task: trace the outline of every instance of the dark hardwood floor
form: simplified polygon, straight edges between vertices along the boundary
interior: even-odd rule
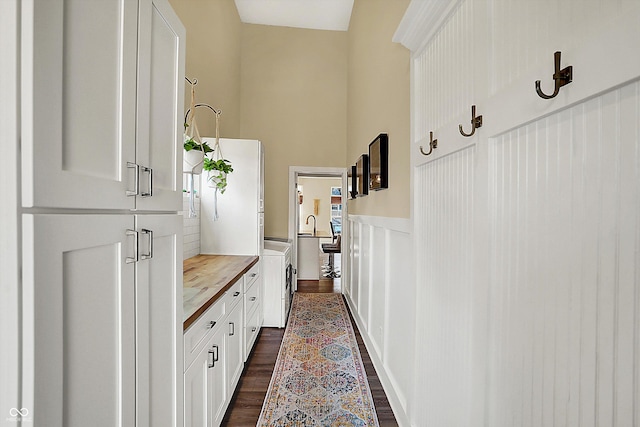
[[[255,426],[258,420],[284,333],[284,329],[272,328],[262,328],[252,353],[246,363],[244,371],[222,422],[222,426]],[[398,426],[387,398],[356,325],[352,316],[351,320],[367,376],[379,421],[381,427]],[[340,279],[323,279],[316,281],[298,281],[298,292],[329,293],[340,293]]]

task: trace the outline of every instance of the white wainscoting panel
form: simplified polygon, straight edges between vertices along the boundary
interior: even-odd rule
[[[368,333],[369,317],[369,300],[371,292],[371,267],[370,260],[378,255],[371,249],[371,237],[372,231],[370,227],[360,225],[360,240],[359,244],[361,257],[359,265],[360,270],[359,275],[358,287],[357,314]]]
[[[350,246],[353,250],[349,253],[352,270],[349,286],[345,293],[346,298],[385,391],[400,425],[409,425],[410,398],[415,388],[413,370],[414,363],[416,304],[416,287],[412,266],[412,239],[409,219],[349,215]]]
[[[416,366],[415,425],[452,426],[473,426],[470,416],[472,405],[474,350],[471,345],[474,339],[474,308],[473,301],[475,278],[473,273],[474,265],[474,246],[472,241],[474,221],[474,173],[476,146],[468,148],[425,164],[417,168],[415,173],[416,217],[421,219],[415,225],[416,250],[420,257],[416,267],[418,320],[418,334],[416,354],[421,355],[421,360]]]
[[[367,329],[372,341],[377,356],[382,359],[382,350],[384,346],[385,303],[387,295],[386,283],[387,277],[385,276],[386,262],[375,262],[376,259],[383,260],[389,259],[386,253],[387,244],[385,236],[386,230],[381,227],[371,227],[371,240],[370,242],[371,254],[375,254],[374,262],[370,263],[370,273],[369,286],[367,286],[370,290],[368,314],[369,313]]]
[[[640,420],[640,169],[640,83],[636,82],[490,140],[491,247],[492,254],[491,273],[492,334],[489,365],[488,426],[635,426]]]
[[[349,234],[350,238],[349,246],[351,247],[351,251],[349,253],[349,267],[350,265],[349,285],[346,294],[356,305],[359,300],[360,265],[360,261],[362,257],[360,239],[360,224],[352,221],[349,221],[348,225],[350,230]]]

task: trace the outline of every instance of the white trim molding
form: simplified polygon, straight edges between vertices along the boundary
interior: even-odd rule
[[[401,44],[413,52],[417,51],[423,46],[428,43],[441,27],[452,10],[459,4],[461,0],[412,0],[407,9],[391,41]]]

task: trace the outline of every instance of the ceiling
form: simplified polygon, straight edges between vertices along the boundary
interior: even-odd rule
[[[234,0],[242,22],[246,23],[279,26],[325,30],[348,31],[350,18],[354,0]]]

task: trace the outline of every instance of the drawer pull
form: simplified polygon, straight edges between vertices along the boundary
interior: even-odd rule
[[[208,325],[208,328],[211,329],[216,325],[216,321],[210,321]]]
[[[256,277],[257,273],[252,273],[250,276],[251,278]]]
[[[256,299],[255,295],[254,297],[250,297],[249,300],[251,301],[255,301]]]
[[[257,329],[257,327],[252,327],[251,332],[252,330],[252,333],[256,331]]]
[[[236,296],[240,295],[240,293],[241,292],[237,291],[233,294],[233,297],[238,297]]]
[[[213,368],[215,366],[215,362],[219,360],[218,357],[218,347],[217,345],[213,345],[212,349],[209,350],[208,353],[211,357],[210,361],[208,365],[209,368]]]

